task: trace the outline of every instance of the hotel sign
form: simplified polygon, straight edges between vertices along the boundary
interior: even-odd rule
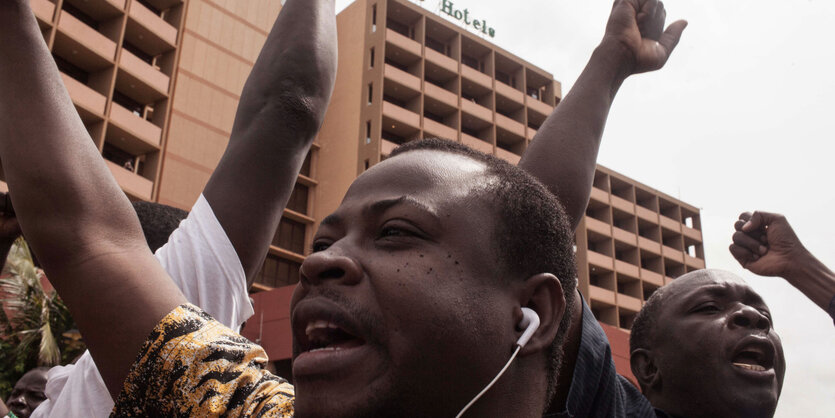
[[[480,20],[471,16],[469,10],[465,8],[462,10],[455,7],[453,2],[449,0],[442,0],[441,5],[441,12],[442,12],[464,24],[471,27],[477,31],[487,35],[492,38],[495,37],[495,28],[489,27],[486,21],[482,19]]]

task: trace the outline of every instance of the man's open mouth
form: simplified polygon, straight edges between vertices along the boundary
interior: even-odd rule
[[[773,345],[767,341],[760,338],[746,338],[737,347],[731,359],[732,365],[738,368],[749,371],[758,372],[764,372],[773,370],[774,366],[775,352]]]
[[[365,344],[363,340],[348,332],[338,325],[332,322],[321,319],[307,321],[304,334],[305,336],[304,341],[300,341],[300,346],[304,352],[334,351],[356,347]]]

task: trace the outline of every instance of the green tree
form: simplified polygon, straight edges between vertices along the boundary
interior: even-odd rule
[[[81,353],[85,348],[79,337],[73,320],[68,310],[55,291],[46,292],[41,283],[43,274],[35,265],[25,240],[21,237],[16,240],[9,253],[0,283],[0,331],[0,398],[5,399],[16,381],[27,371],[38,366],[54,366],[68,363]]]

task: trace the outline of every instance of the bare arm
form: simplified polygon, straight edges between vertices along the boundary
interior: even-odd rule
[[[543,182],[560,200],[564,206],[573,231],[577,227],[584,214],[591,190],[599,147],[608,113],[618,89],[626,78],[633,74],[661,69],[676,45],[686,25],[686,21],[677,21],[664,30],[666,13],[662,2],[655,0],[616,0],[609,18],[604,36],[572,89],[542,125],[518,165]],[[571,313],[572,322],[563,347],[564,356],[558,376],[556,395],[548,412],[561,412],[565,409],[567,396],[571,385],[582,333],[582,309],[578,290],[577,301]]]
[[[228,147],[204,191],[205,196],[238,253],[250,286],[261,267],[305,157],[321,125],[333,88],[336,72],[336,32],[333,0],[288,0],[280,13],[244,87]]]
[[[756,274],[764,276],[777,276],[782,277],[825,311],[829,312],[831,302],[835,296],[835,273],[826,266],[805,248],[784,216],[777,214],[758,211],[753,213],[742,213],[735,225],[736,231],[733,236],[733,243],[729,248],[731,253],[743,267]]]
[[[149,251],[134,211],[107,168],[77,114],[48,51],[27,0],[0,0],[0,95],[0,154],[20,226],[51,281],[69,308],[94,356],[111,393],[117,394],[125,376],[147,334],[163,316],[185,300]]]
[[[686,21],[677,21],[664,30],[666,13],[662,2],[655,0],[617,0],[614,4],[603,39],[592,55],[587,65],[571,90],[542,125],[518,165],[535,176],[557,195],[564,206],[569,217],[572,228],[576,228],[585,211],[590,193],[600,144],[606,120],[614,98],[621,84],[629,75],[660,69],[676,46],[686,25]]]

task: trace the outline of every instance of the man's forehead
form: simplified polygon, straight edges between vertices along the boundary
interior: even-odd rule
[[[732,291],[741,294],[743,298],[747,300],[762,301],[761,297],[740,277],[732,273],[721,270],[704,269],[688,273],[678,278],[672,282],[667,290],[667,296],[679,300],[685,299],[707,293],[714,294],[723,294]]]

